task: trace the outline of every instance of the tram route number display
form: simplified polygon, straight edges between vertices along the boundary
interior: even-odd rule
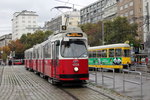
[[[83,34],[81,33],[67,33],[66,36],[69,37],[83,37]]]

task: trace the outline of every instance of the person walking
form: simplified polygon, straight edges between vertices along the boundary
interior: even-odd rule
[[[8,63],[10,67],[12,64],[12,60],[10,59]]]

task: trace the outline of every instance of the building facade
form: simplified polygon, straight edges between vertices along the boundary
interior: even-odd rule
[[[117,13],[117,4],[116,0],[99,0],[85,7],[80,10],[81,21],[80,24],[91,23],[95,23],[99,21],[104,20],[111,19],[115,17]]]
[[[108,2],[107,0],[106,6],[104,6],[102,18],[104,19],[102,20],[109,20],[115,18],[117,15],[117,1],[115,0],[109,0]]]
[[[12,40],[15,40],[20,38],[23,34],[32,33],[36,30],[37,26],[38,28],[37,22],[38,14],[37,16],[36,12],[24,10],[21,12],[16,12],[13,14],[12,25]]]
[[[7,46],[12,39],[12,34],[6,34],[8,35],[4,35],[0,37],[0,47],[2,47]]]
[[[136,38],[143,40],[143,0],[116,0],[118,1],[117,5],[118,9],[117,13],[119,14],[117,14],[118,16],[127,17],[127,19],[128,19],[130,23],[137,23],[138,25],[138,29],[137,33],[138,31],[138,37]]]
[[[45,25],[44,25],[46,29],[51,31],[55,31],[59,30],[61,25],[67,25],[78,26],[80,21],[80,12],[75,10],[73,11],[65,12],[65,13],[55,18],[52,18],[51,21],[45,22]]]
[[[147,35],[150,35],[150,24],[149,26],[150,22],[150,0],[143,0],[143,18],[144,16],[143,23],[144,21],[143,26],[144,38],[144,42],[146,42],[148,38],[146,37],[150,37],[150,36]]]

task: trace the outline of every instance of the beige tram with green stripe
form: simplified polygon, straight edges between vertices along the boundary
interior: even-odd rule
[[[120,69],[125,68],[129,65],[131,64],[131,59],[130,55],[131,51],[130,51],[131,49],[129,44],[125,44],[121,43],[123,44],[114,44],[106,45],[98,46],[90,47],[88,48],[89,56],[88,62],[89,66],[90,67],[105,68],[111,68]]]

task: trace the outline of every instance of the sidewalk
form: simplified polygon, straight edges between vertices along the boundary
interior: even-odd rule
[[[98,86],[102,86],[106,88],[112,89],[124,95],[129,96],[136,100],[141,100],[141,89],[140,85],[130,83],[126,82],[125,83],[125,92],[123,92],[123,74],[121,73],[115,73],[115,89],[113,89],[113,80],[109,78],[104,77],[104,84],[102,84],[102,72],[98,71],[97,74],[97,84]],[[143,96],[143,100],[150,100],[150,94],[149,96],[150,90],[150,72],[147,78],[146,80],[146,77],[143,77],[142,79],[143,83],[142,87],[143,89],[142,88]],[[131,75],[126,73],[125,76],[126,79],[137,82],[138,83],[140,83],[140,77],[137,77],[137,75]],[[104,75],[110,77],[114,76],[113,75],[113,72],[104,72],[103,76]],[[94,81],[95,80],[95,76],[90,74],[90,80]]]

